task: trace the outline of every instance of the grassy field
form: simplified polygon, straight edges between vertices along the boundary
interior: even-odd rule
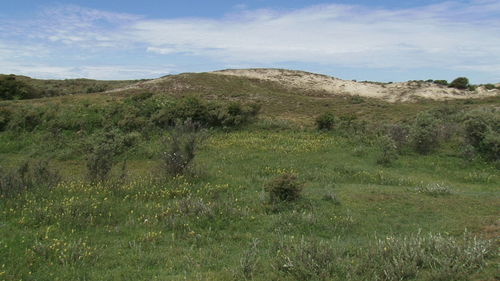
[[[256,121],[236,128],[212,128],[205,133],[196,153],[193,166],[184,174],[165,178],[161,155],[169,149],[162,140],[168,130],[130,127],[123,135],[124,142],[130,144],[117,155],[110,179],[103,182],[89,182],[86,176],[86,147],[97,139],[97,134],[121,127],[106,114],[117,112],[113,104],[127,104],[128,93],[78,96],[22,101],[3,102],[0,107],[13,112],[29,107],[39,119],[18,119],[14,112],[0,133],[0,167],[15,168],[26,160],[49,159],[52,167],[63,177],[55,186],[36,186],[19,194],[0,198],[0,280],[426,280],[499,280],[500,178],[498,165],[481,157],[463,158],[459,136],[451,137],[433,152],[423,155],[406,148],[384,166],[378,161],[384,152],[378,136],[382,123],[408,119],[416,112],[441,108],[444,104],[424,101],[404,104],[391,104],[368,100],[358,103],[345,98],[318,101],[298,96],[307,105],[318,103],[314,108],[290,109],[291,100],[263,103],[262,113]],[[329,131],[318,131],[313,127],[315,115],[332,110],[337,116],[356,115],[358,120],[370,123],[366,130],[340,128]],[[283,175],[297,177],[296,185],[303,188],[297,201],[270,201],[267,185]],[[446,106],[466,110],[481,107],[496,107],[498,99],[450,102]],[[136,112],[132,105],[123,112]],[[48,112],[56,103],[58,110]]]

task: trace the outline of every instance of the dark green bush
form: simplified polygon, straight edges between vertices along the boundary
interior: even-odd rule
[[[39,96],[37,92],[33,88],[22,81],[19,80],[16,76],[12,75],[0,75],[0,100],[10,100],[25,99],[34,98]]]
[[[434,80],[433,82],[436,84],[446,86],[448,86],[448,81],[446,80]]]
[[[496,89],[496,86],[492,84],[487,84],[483,86],[485,87],[484,88],[488,90],[491,90]]]
[[[480,154],[485,158],[489,160],[496,161],[500,159],[499,152],[500,126],[500,114],[496,111],[477,110],[468,113],[465,117],[464,123],[463,121],[466,144],[470,145]]]
[[[435,150],[439,146],[438,129],[438,121],[433,115],[428,112],[422,112],[417,115],[411,128],[410,134],[410,138],[412,145],[416,152],[423,154],[427,154]]]
[[[458,77],[449,84],[449,87],[459,89],[468,89],[469,85],[469,80],[465,77]]]
[[[331,130],[335,126],[336,122],[337,121],[335,115],[332,113],[328,112],[318,116],[315,120],[316,125],[318,130]]]
[[[271,203],[287,201],[293,201],[297,200],[301,197],[301,193],[303,186],[298,180],[296,176],[292,174],[288,173],[284,173],[270,181],[265,188],[269,194],[269,198]]]

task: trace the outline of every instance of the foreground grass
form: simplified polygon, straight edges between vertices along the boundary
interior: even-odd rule
[[[204,143],[198,156],[195,175],[160,181],[153,179],[158,174],[156,158],[148,158],[161,149],[157,140],[140,146],[129,155],[129,180],[92,185],[81,180],[83,162],[76,157],[63,157],[58,164],[68,180],[51,189],[33,190],[12,198],[0,198],[0,279],[11,280],[356,280],[489,280],[497,278],[499,219],[498,214],[500,201],[498,169],[481,161],[466,162],[456,156],[442,152],[428,156],[404,155],[389,168],[376,165],[376,157],[379,152],[374,146],[337,135],[289,129],[278,132],[255,128],[241,131],[215,133]],[[264,184],[281,173],[295,173],[305,186],[302,199],[294,203],[271,205],[264,190]],[[14,163],[27,156],[40,154],[35,141],[26,139],[18,143],[2,143],[2,164]],[[422,192],[422,188],[436,184],[446,187],[449,192],[438,194]],[[29,153],[8,153],[25,148]]]

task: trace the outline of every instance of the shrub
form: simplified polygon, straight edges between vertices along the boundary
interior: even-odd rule
[[[397,151],[400,152],[402,151],[404,147],[408,145],[410,138],[410,132],[411,128],[407,124],[399,123],[395,123],[397,124],[392,124],[388,126],[387,126],[385,130],[387,135],[392,141]]]
[[[0,75],[0,100],[4,99],[5,100],[12,100],[33,98],[39,96],[32,87],[21,81],[14,75]]]
[[[289,173],[285,173],[275,178],[266,185],[266,190],[269,194],[269,198],[271,203],[286,201],[293,201],[297,200],[301,197],[301,193],[303,186],[301,183],[299,183],[296,176]]]
[[[332,130],[336,122],[336,118],[333,113],[328,112],[320,115],[315,119],[315,122],[318,130]]]
[[[190,120],[203,126],[208,127],[236,127],[250,122],[258,113],[260,109],[260,105],[256,104],[251,104],[245,105],[234,102],[226,106],[210,102],[206,102],[194,97],[188,97],[177,101],[167,103],[152,117],[152,121],[157,125],[161,127],[168,127],[175,126],[175,123],[179,120],[183,121]]]
[[[436,84],[446,86],[448,86],[448,84],[447,80],[434,80],[433,82]]]
[[[458,77],[449,84],[449,87],[459,89],[467,89],[469,86],[469,80],[465,77]]]
[[[173,176],[183,174],[195,158],[198,146],[202,140],[205,132],[201,130],[199,124],[188,119],[185,121],[178,121],[176,125],[169,130],[169,138],[166,138],[164,142],[166,148],[162,153],[161,157],[162,159],[163,169],[167,175]]]
[[[42,125],[43,117],[42,119],[43,114],[42,110],[33,106],[24,106],[17,109],[10,115],[10,119],[7,128],[11,130],[19,131],[23,130],[28,131],[32,131],[36,129],[41,123]]]
[[[500,154],[499,150],[500,142],[500,118],[498,112],[482,110],[477,110],[469,112],[465,117],[463,123],[464,129],[466,145],[470,145],[480,154],[486,159],[489,160],[496,161],[500,159]]]
[[[412,144],[415,151],[421,154],[427,154],[431,152],[436,149],[439,145],[438,130],[438,123],[433,115],[427,112],[422,112],[417,115],[411,128],[410,135],[410,139]]]
[[[349,267],[339,262],[340,253],[335,249],[326,243],[318,240],[306,241],[302,238],[298,243],[291,239],[283,239],[278,246],[277,253],[274,263],[275,268],[280,271],[296,280],[345,280],[346,274],[349,270]]]
[[[54,187],[61,179],[58,173],[52,169],[47,160],[41,160],[39,161],[29,161],[22,164],[16,169],[7,169],[0,167],[0,197],[12,197],[24,191],[39,187]]]
[[[404,280],[408,279],[443,280],[462,280],[485,265],[487,257],[493,254],[494,250],[492,241],[482,239],[465,233],[461,239],[437,234],[422,235],[420,232],[414,235],[402,237],[391,236],[378,240],[366,254],[365,260],[359,268],[361,274],[371,276],[371,280]],[[423,271],[428,278],[422,278]]]
[[[125,148],[123,136],[117,131],[110,131],[102,134],[99,134],[90,140],[92,143],[87,150],[87,158],[86,162],[87,172],[87,177],[90,182],[94,183],[106,181],[109,177],[112,168],[115,162],[115,157]]]
[[[487,84],[483,86],[485,87],[484,88],[488,90],[491,90],[496,89],[496,86],[492,84]]]
[[[379,141],[381,150],[381,152],[377,159],[377,164],[384,165],[389,165],[398,158],[397,149],[397,147],[393,139],[388,136],[382,136]]]

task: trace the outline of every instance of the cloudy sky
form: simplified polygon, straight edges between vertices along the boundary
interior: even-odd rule
[[[128,0],[76,0],[72,1],[10,0],[2,3],[0,11],[0,73],[14,73],[40,78],[62,78],[127,79],[152,78],[174,73],[208,71],[230,68],[267,67],[296,69],[322,73],[345,79],[384,81],[401,81],[417,79],[452,79],[459,76],[469,77],[473,83],[500,82],[500,0],[439,1],[435,0],[406,1],[386,0],[323,1],[311,0],[200,1]]]

